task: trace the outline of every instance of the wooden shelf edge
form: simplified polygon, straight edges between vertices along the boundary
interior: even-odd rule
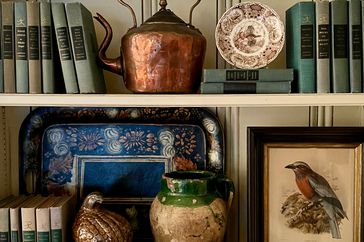
[[[72,94],[0,94],[0,106],[86,106],[115,107],[140,107],[144,106],[153,107],[170,107],[174,106],[197,107],[253,107],[294,106],[364,106],[364,94],[354,94],[351,93],[347,94],[184,94],[173,95],[165,94]]]

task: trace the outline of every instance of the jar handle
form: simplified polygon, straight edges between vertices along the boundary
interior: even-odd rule
[[[234,185],[231,179],[223,175],[219,175],[217,181],[217,190],[224,201],[225,199],[227,211],[228,213],[231,207],[235,191]]]
[[[118,0],[119,3],[128,8],[131,12],[133,20],[133,27],[131,28],[136,28],[137,26],[137,22],[135,13],[131,6],[126,3],[122,0]]]
[[[189,25],[192,26],[193,26],[192,23],[192,14],[194,9],[201,1],[202,0],[197,0],[195,4],[191,7],[189,17]]]

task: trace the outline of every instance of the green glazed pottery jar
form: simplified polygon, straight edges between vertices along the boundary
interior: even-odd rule
[[[175,171],[163,175],[161,185],[161,190],[153,201],[150,212],[150,220],[155,241],[158,242],[195,242],[199,241],[208,242],[218,242],[223,241],[226,227],[228,213],[232,200],[234,192],[233,182],[224,176],[219,176],[212,172],[206,171]]]

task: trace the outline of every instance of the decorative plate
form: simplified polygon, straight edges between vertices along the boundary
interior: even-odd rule
[[[225,12],[218,22],[215,33],[216,45],[222,57],[229,63],[239,68],[250,69],[255,69],[267,66],[271,62],[276,58],[282,49],[285,41],[284,26],[277,13],[272,9],[266,5],[256,2],[244,2],[233,6]]]

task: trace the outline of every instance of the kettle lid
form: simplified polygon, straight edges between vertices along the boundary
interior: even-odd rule
[[[174,12],[169,9],[166,9],[167,2],[162,0],[161,0],[159,4],[161,6],[160,10],[151,17],[144,22],[143,24],[154,24],[158,23],[177,24],[182,24],[186,25],[186,23],[180,18],[173,13]]]

